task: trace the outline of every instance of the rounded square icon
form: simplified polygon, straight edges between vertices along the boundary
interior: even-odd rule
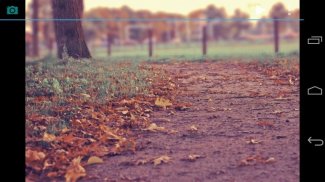
[[[16,6],[7,6],[6,13],[8,15],[18,15],[18,7]]]

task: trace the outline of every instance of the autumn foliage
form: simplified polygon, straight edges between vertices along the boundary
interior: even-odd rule
[[[84,166],[102,162],[101,157],[106,156],[118,155],[127,152],[134,153],[137,149],[136,138],[133,131],[142,130],[153,131],[162,129],[150,122],[150,114],[155,110],[166,109],[172,106],[171,97],[176,88],[175,82],[162,71],[154,69],[149,65],[125,63],[112,64],[108,67],[106,62],[84,63],[79,63],[67,61],[63,66],[58,63],[38,63],[26,67],[27,72],[26,139],[26,171],[27,179],[34,180],[39,178],[45,179],[65,176],[66,181],[74,181],[86,175]],[[103,90],[102,85],[105,80],[111,84]],[[136,80],[140,83],[126,83],[135,81]],[[112,75],[105,75],[106,71]]]

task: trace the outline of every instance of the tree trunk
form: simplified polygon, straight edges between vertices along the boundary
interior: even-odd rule
[[[32,24],[32,56],[36,57],[39,56],[39,44],[38,35],[39,25],[38,21],[33,21]],[[39,1],[37,0],[33,0],[33,5],[32,3],[33,11],[32,18],[35,20],[39,18],[38,16],[39,8]]]
[[[83,17],[84,7],[84,2],[85,1],[81,0],[79,2],[79,4],[80,8],[79,6],[80,10],[79,8],[80,14],[81,19]]]
[[[52,0],[53,16],[54,19],[58,19],[54,22],[54,26],[55,30],[58,54],[58,57],[61,58],[64,52],[64,47],[66,47],[67,55],[76,58],[91,58],[91,56],[85,41],[81,21],[77,20],[81,18],[81,11],[80,0]],[[70,21],[72,20],[65,21],[59,20],[61,19],[78,19],[75,21]]]

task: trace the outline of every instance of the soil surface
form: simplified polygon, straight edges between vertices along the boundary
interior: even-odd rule
[[[223,62],[189,63],[161,64],[156,66],[166,70],[175,79],[180,88],[175,100],[193,104],[189,108],[185,108],[172,112],[163,109],[152,113],[151,120],[159,126],[164,127],[171,132],[159,132],[139,131],[137,138],[137,149],[136,153],[130,153],[104,158],[105,163],[86,167],[88,176],[79,181],[153,181],[164,182],[168,181],[175,182],[207,181],[226,182],[292,182],[299,181],[299,86],[297,82],[289,81],[284,75],[270,76],[260,69],[247,63]],[[169,161],[155,166],[151,161],[161,156],[171,157]]]

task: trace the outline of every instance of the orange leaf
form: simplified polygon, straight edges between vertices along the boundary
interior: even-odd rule
[[[158,98],[155,100],[155,104],[156,106],[166,108],[167,106],[171,106],[172,104],[170,101],[170,100],[162,98]]]
[[[87,162],[88,165],[94,164],[103,163],[103,160],[100,158],[96,156],[93,156],[89,158]]]
[[[46,155],[42,152],[39,152],[31,150],[27,150],[25,156],[26,154],[26,159],[27,163],[29,160],[30,162],[33,161],[39,161],[44,159]]]
[[[169,156],[165,155],[161,156],[153,160],[153,162],[155,166],[159,165],[163,163],[167,163],[170,162],[171,158]]]
[[[154,132],[161,131],[165,131],[167,130],[163,127],[159,127],[159,125],[158,127],[156,123],[151,123],[146,129],[142,129],[145,130]]]
[[[75,182],[80,178],[86,176],[86,172],[84,168],[80,165],[81,158],[80,156],[72,160],[72,162],[68,168],[66,174],[65,173],[66,182]]]
[[[50,142],[55,140],[56,138],[56,136],[51,134],[49,134],[45,132],[43,136],[43,140],[47,142]]]

